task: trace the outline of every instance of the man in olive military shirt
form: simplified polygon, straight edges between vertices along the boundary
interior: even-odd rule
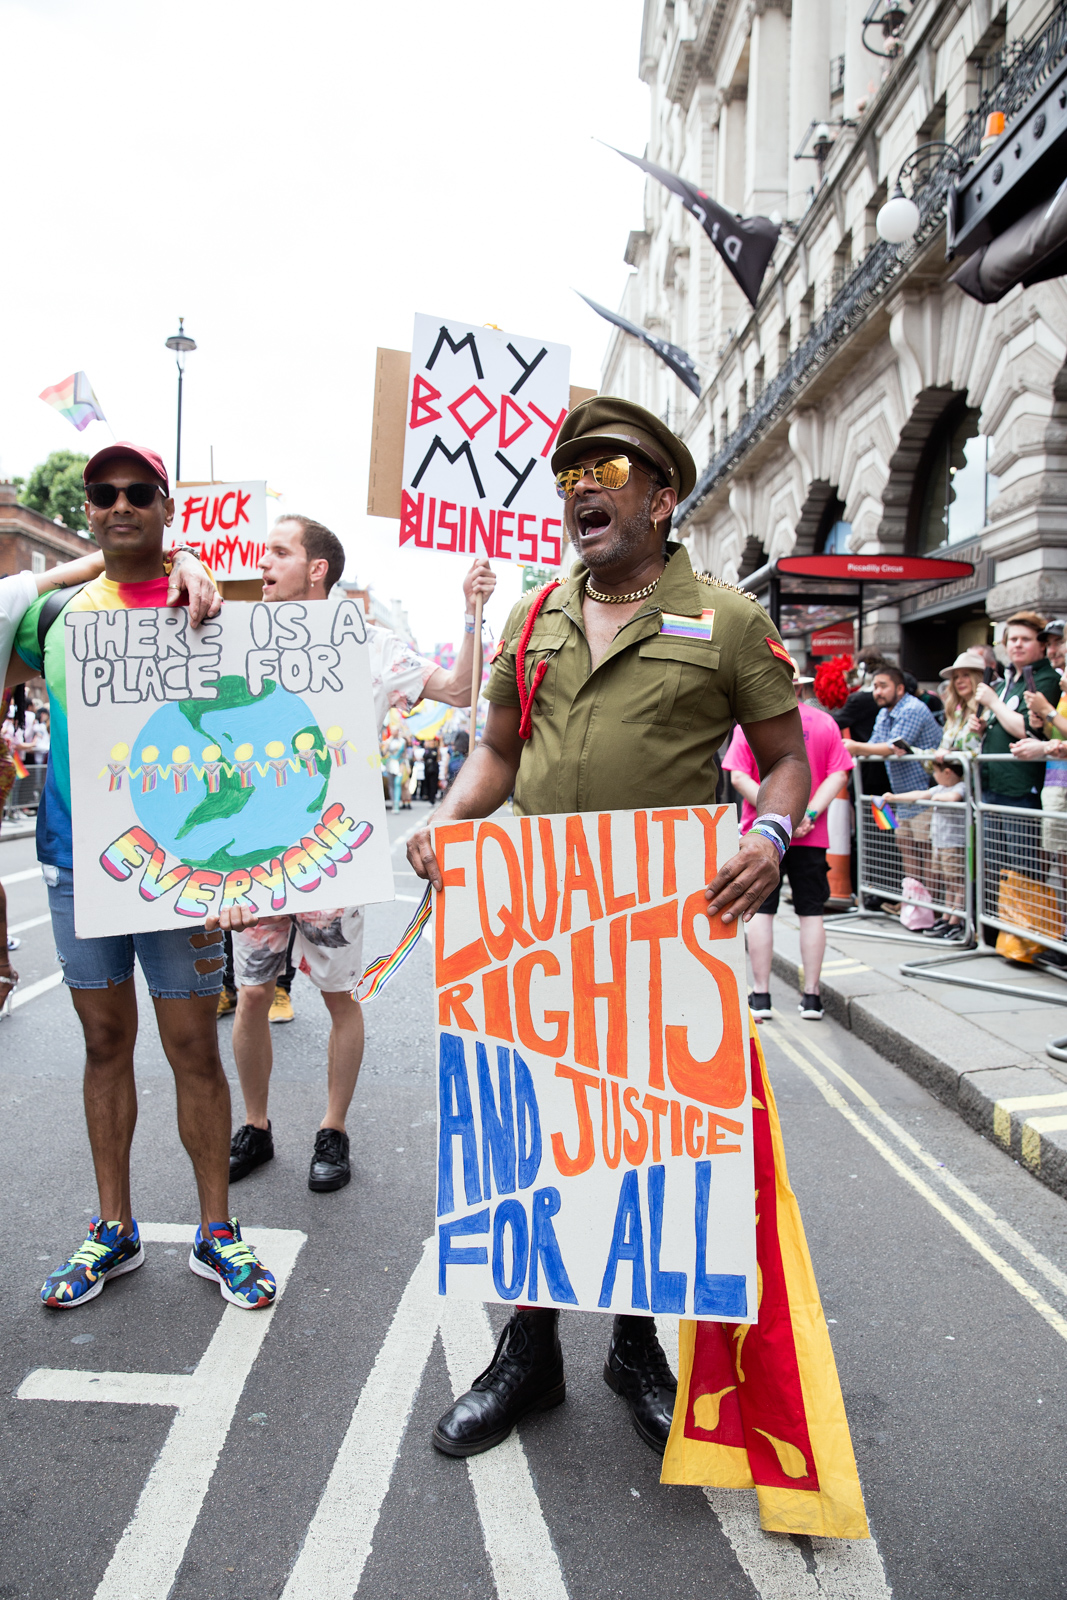
[[[551,463],[565,507],[565,528],[579,559],[562,585],[526,596],[511,612],[486,690],[490,708],[483,736],[436,816],[435,823],[489,816],[513,793],[516,812],[526,815],[710,803],[718,777],[716,753],[734,721],[741,722],[762,774],[755,824],[706,890],[709,916],[748,920],[778,883],[780,859],[809,799],[810,775],[792,681],[792,664],[772,623],[754,600],[728,585],[694,575],[685,549],[667,539],[674,507],[692,491],[697,473],[688,449],[657,417],[628,401],[605,396],[583,402],[565,419]],[[565,1389],[557,1310],[519,1306],[506,1326],[492,1363],[437,1424],[432,1440],[443,1453],[465,1457],[499,1444],[523,1415],[562,1402]],[[603,1376],[626,1399],[639,1434],[662,1455],[670,1428],[676,1385],[649,1316],[616,1316]],[[416,873],[443,888],[428,829],[410,840],[407,854]]]

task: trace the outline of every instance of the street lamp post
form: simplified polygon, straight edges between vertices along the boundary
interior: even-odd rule
[[[177,334],[166,339],[166,347],[174,352],[178,373],[177,432],[175,476],[175,483],[181,480],[182,396],[185,354],[197,348],[196,343],[192,338],[184,333],[184,318],[179,316],[179,329]]]

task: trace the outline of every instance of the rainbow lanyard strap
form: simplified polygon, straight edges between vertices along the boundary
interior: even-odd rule
[[[520,636],[516,657],[516,678],[521,710],[519,737],[524,740],[529,740],[532,734],[532,717],[534,700],[549,663],[547,658],[539,663],[534,671],[531,687],[527,694],[525,676],[525,662],[526,652],[535,623],[542,606],[550,593],[561,585],[562,580],[555,579],[546,584],[537,595],[530,608]]]

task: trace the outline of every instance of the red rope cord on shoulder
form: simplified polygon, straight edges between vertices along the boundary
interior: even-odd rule
[[[532,716],[534,699],[548,666],[548,660],[540,662],[534,672],[530,692],[526,692],[525,667],[526,652],[536,619],[544,602],[552,591],[562,584],[558,578],[545,585],[531,605],[520,636],[516,657],[516,676],[521,712],[519,735],[521,739],[528,740],[532,733]]]

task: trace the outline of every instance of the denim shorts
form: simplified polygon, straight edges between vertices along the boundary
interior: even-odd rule
[[[72,869],[45,864],[42,868],[47,890],[56,949],[65,984],[72,989],[102,989],[123,983],[133,976],[135,956],[140,965],[153,999],[186,999],[192,996],[215,997],[221,991],[224,965],[223,934],[205,934],[202,927],[170,929],[138,934],[78,939],[75,934],[74,901],[74,875]]]

